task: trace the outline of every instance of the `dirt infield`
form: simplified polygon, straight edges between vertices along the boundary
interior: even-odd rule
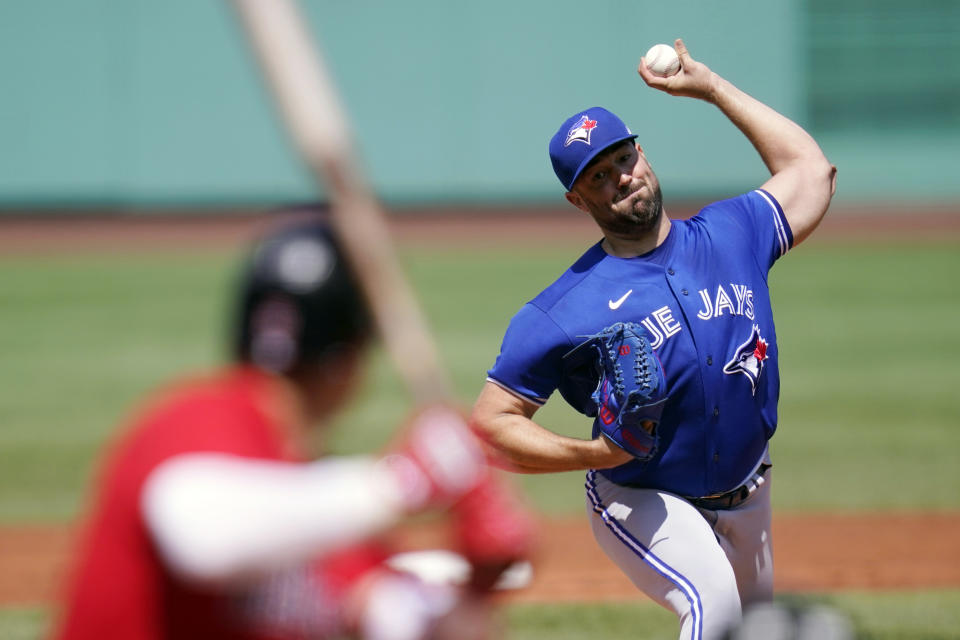
[[[861,589],[960,588],[960,513],[785,515],[774,517],[775,581],[777,592],[798,592]],[[585,516],[543,520],[539,550],[534,560],[534,577],[529,587],[504,596],[514,602],[630,601],[643,598],[594,543]],[[67,526],[48,525],[0,528],[0,605],[43,605],[53,603],[72,552],[72,530]],[[402,530],[402,547],[415,549],[443,546],[443,531],[432,524]]]
[[[260,211],[220,212],[205,211],[193,216],[189,212],[120,214],[0,215],[0,254],[127,252],[147,250],[197,250],[207,248],[240,248],[265,226],[270,217]],[[583,247],[601,237],[590,217],[570,208],[562,207],[407,210],[390,214],[390,224],[393,235],[401,246],[430,245],[492,247],[538,247],[552,243],[575,243]],[[827,216],[809,243],[840,241],[960,241],[960,206],[920,206],[904,210],[892,207],[883,208],[843,207]],[[686,204],[669,210],[672,218],[685,218],[695,213],[697,204]]]

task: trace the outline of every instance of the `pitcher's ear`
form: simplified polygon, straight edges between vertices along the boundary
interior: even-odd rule
[[[568,202],[577,208],[588,213],[590,211],[586,208],[580,195],[572,191],[570,191],[565,193],[565,197]]]

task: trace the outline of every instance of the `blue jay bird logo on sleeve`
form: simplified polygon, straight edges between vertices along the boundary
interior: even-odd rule
[[[749,338],[739,346],[733,357],[723,368],[723,373],[732,374],[740,373],[746,376],[750,381],[752,392],[755,396],[757,382],[762,372],[767,355],[768,342],[761,336],[759,326],[754,324]]]
[[[585,144],[590,145],[590,140],[592,133],[597,126],[597,120],[590,120],[588,114],[584,114],[572,128],[568,132],[564,146],[565,147],[576,141],[584,142]]]

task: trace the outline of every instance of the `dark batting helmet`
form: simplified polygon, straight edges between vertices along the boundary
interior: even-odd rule
[[[236,359],[276,373],[290,373],[300,365],[317,359],[334,346],[355,343],[366,338],[370,330],[370,313],[339,244],[327,220],[326,205],[311,205],[283,211],[290,219],[279,225],[257,243],[241,273],[238,318],[235,334],[234,352]]]

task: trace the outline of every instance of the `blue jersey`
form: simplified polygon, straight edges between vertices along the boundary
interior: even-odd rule
[[[650,253],[627,259],[609,256],[597,242],[555,282],[522,308],[511,320],[496,362],[488,374],[491,381],[534,403],[543,404],[556,389],[574,409],[589,415],[593,409],[588,389],[576,385],[565,355],[588,336],[619,321],[642,324],[665,369],[669,396],[659,427],[660,446],[655,456],[647,462],[635,461],[601,472],[613,482],[666,490],[683,496],[706,496],[734,488],[754,469],[776,427],[779,390],[778,353],[767,279],[772,264],[792,247],[793,237],[779,204],[768,192],[757,190],[735,198],[710,204],[689,220],[674,220],[665,241]]]

